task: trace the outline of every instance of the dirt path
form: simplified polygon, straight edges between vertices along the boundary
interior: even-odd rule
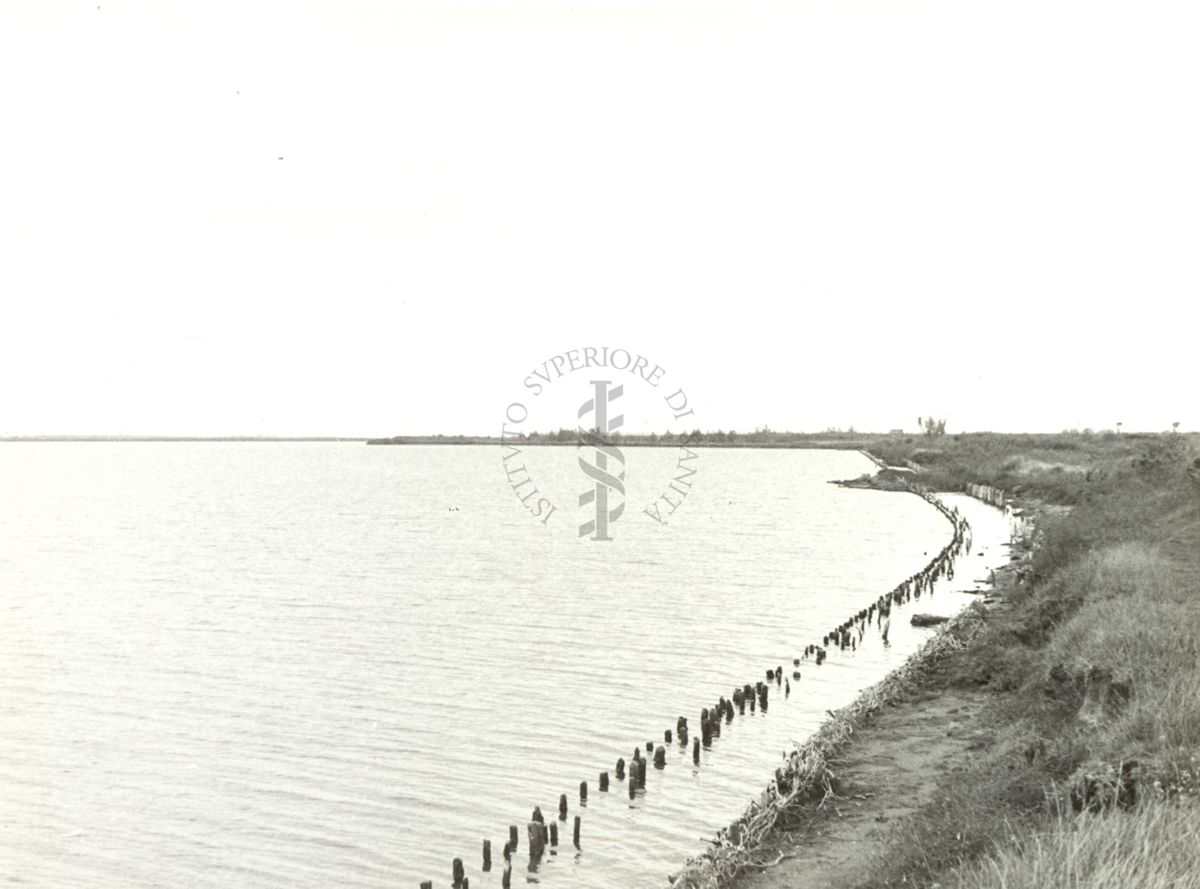
[[[837,799],[830,798],[806,822],[787,832],[780,832],[759,857],[768,863],[783,855],[781,862],[760,872],[745,873],[736,883],[737,889],[854,889],[869,877],[871,859],[881,850],[890,825],[930,800],[940,776],[967,763],[972,751],[987,740],[974,721],[986,697],[986,692],[953,688],[924,691],[906,702],[882,710],[865,726],[848,751],[838,773],[843,782]]]

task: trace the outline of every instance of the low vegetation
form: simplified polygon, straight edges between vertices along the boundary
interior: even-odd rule
[[[959,487],[967,481],[994,484],[1043,505],[1071,507],[1046,510],[1028,560],[1006,598],[1006,607],[994,613],[977,643],[948,662],[936,682],[984,687],[992,693],[982,718],[991,738],[966,769],[945,774],[935,800],[895,828],[873,871],[872,886],[928,885],[1030,889],[1051,886],[1200,886],[1200,463],[1188,437],[1171,433],[1159,436],[955,436],[874,450],[890,463],[922,466],[922,477],[938,487]]]
[[[1193,805],[1148,805],[1130,813],[1115,812],[1056,819],[1046,830],[1017,837],[1008,847],[960,873],[958,885],[980,889],[1015,889],[1019,887],[1088,887],[1092,889],[1126,889],[1143,886],[1195,889],[1200,886],[1200,868],[1196,868],[1200,845],[1200,807]]]

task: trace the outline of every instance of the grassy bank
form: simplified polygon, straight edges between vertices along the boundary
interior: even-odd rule
[[[1043,504],[1071,506],[1045,513],[1028,567],[972,646],[949,659],[936,681],[991,691],[981,719],[991,738],[966,769],[945,774],[934,800],[893,829],[867,883],[873,886],[952,885],[1022,889],[1049,886],[1200,886],[1200,468],[1193,443],[1183,436],[980,436],[876,449],[889,463],[920,466],[922,479],[936,488],[957,488],[969,481],[996,485]]]

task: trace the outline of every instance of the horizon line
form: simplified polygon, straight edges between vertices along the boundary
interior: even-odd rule
[[[412,439],[482,439],[500,441],[540,438],[556,434],[558,429],[543,433],[523,434],[507,436],[493,433],[412,433],[389,435],[272,435],[223,434],[207,435],[134,434],[61,433],[0,435],[0,442],[10,443],[23,442],[260,442],[358,442]],[[822,437],[839,436],[885,437],[889,436],[926,437],[925,431],[893,430],[881,431],[828,429],[814,432],[762,429],[748,432],[718,429],[714,430],[699,430],[702,436],[728,435],[747,436],[764,435],[769,436]],[[1122,430],[1104,429],[1094,430],[1064,429],[1054,432],[1016,431],[1006,432],[985,430],[947,432],[942,435],[927,436],[932,439],[962,435],[1096,435],[1197,434],[1191,430]],[[659,437],[689,434],[691,430],[671,431],[663,432],[654,431],[622,434],[622,438],[636,439],[655,435]]]

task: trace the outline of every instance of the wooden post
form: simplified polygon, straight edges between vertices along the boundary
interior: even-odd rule
[[[580,800],[582,804],[586,804],[588,796],[588,785],[586,781],[581,781],[580,786]]]
[[[506,865],[506,866],[502,874],[502,889],[510,889],[511,881],[511,865]]]
[[[666,749],[662,746],[660,746],[656,749],[654,763],[656,769],[661,769],[665,768],[666,762]]]
[[[625,775],[625,761],[623,758],[619,758],[616,764],[615,773],[617,780],[623,780]]]
[[[461,885],[464,874],[464,868],[461,858],[454,858],[452,864],[452,876],[454,885]]]
[[[433,885],[432,881],[422,881],[420,885],[420,889],[432,889]]]
[[[557,823],[552,822],[549,826],[549,843],[551,847],[556,847],[558,844],[558,830]]]
[[[577,814],[574,819],[573,836],[573,843],[576,848],[580,848],[581,817]]]
[[[528,825],[529,847],[530,845],[529,853],[531,862],[541,857],[544,846],[544,838],[543,831],[546,827],[542,822],[530,821]]]
[[[491,868],[491,841],[486,839],[483,842],[483,851],[482,855],[483,859],[482,870],[487,873]]]
[[[693,760],[694,764],[698,765],[700,760],[700,739],[695,739],[693,746]]]
[[[519,837],[517,825],[510,825],[509,830],[509,842],[510,852],[515,853],[518,847],[518,841]]]
[[[600,772],[599,783],[599,788],[601,792],[607,792],[609,788],[609,777],[608,772]]]
[[[567,817],[567,810],[568,804],[566,794],[561,794],[560,796],[558,814],[559,820],[565,821]]]
[[[531,817],[531,821],[539,823],[544,823],[544,818],[542,813],[539,807],[535,807],[533,811]]]
[[[672,740],[672,733],[670,729],[664,730],[664,744],[671,744]]]

